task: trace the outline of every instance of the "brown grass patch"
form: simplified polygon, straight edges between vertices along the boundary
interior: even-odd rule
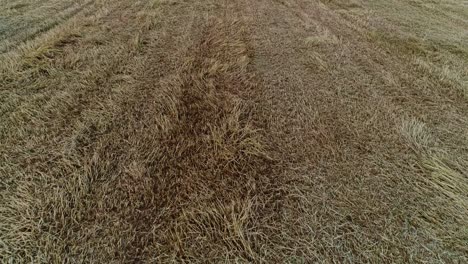
[[[52,162],[48,166],[56,163],[56,172],[44,170],[41,187],[49,190],[47,195],[34,192],[36,183],[25,180],[20,181],[23,186],[11,201],[21,201],[22,205],[11,205],[9,212],[15,215],[19,207],[28,214],[22,226],[31,226],[20,239],[18,231],[10,230],[4,238],[9,244],[27,243],[20,254],[26,258],[51,261],[96,259],[101,260],[118,259],[128,261],[170,260],[215,261],[227,260],[251,261],[263,255],[261,240],[269,226],[274,224],[273,217],[280,204],[281,180],[273,177],[272,170],[273,161],[269,154],[259,126],[253,117],[256,110],[251,100],[260,88],[248,69],[249,51],[244,35],[242,24],[238,22],[219,21],[207,23],[199,41],[186,52],[185,62],[177,74],[164,80],[160,84],[146,83],[143,89],[134,91],[131,97],[119,99],[119,113],[106,125],[94,125],[80,128],[75,140],[73,154]],[[48,51],[32,58],[48,58]],[[9,217],[5,217],[9,227],[16,226]],[[40,219],[42,228],[31,227]],[[49,178],[54,174],[63,176]]]
[[[454,37],[430,41],[410,32],[390,31],[386,21],[377,21],[371,8],[384,8],[385,2],[304,0],[290,1],[227,1],[163,0],[145,1],[101,0],[78,2],[90,4],[53,25],[47,32],[26,31],[11,40],[6,53],[0,55],[0,144],[0,256],[4,262],[72,263],[211,262],[247,263],[466,262],[467,250],[467,136],[466,101],[455,88],[464,82],[464,60],[451,55],[465,53]],[[445,15],[429,9],[421,0],[417,4],[400,1],[398,7],[420,19],[425,12],[443,19]],[[34,13],[31,0],[23,0],[0,9],[16,12]],[[37,1],[63,11],[70,2],[63,0]],[[29,40],[16,47],[10,43],[22,42],[22,36]],[[41,22],[49,13],[36,16]],[[464,23],[454,17],[457,28]]]

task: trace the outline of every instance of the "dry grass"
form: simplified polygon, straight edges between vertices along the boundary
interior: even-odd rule
[[[208,1],[178,0],[128,1],[0,0],[0,44],[0,261],[7,263],[140,263],[144,262],[245,263],[402,263],[465,263],[468,255],[468,106],[466,94],[467,39],[454,33],[465,30],[467,13],[461,1],[347,1],[343,0],[245,1]]]
[[[436,139],[431,136],[430,132],[426,126],[419,121],[413,120],[405,121],[402,126],[402,133],[408,142],[413,146],[413,150],[418,154],[421,166],[429,172],[420,179],[416,191],[424,193],[437,193],[437,199],[445,208],[443,215],[437,210],[429,210],[422,212],[419,221],[434,235],[439,235],[441,240],[448,245],[456,247],[466,251],[466,240],[468,237],[466,226],[468,226],[468,196],[465,194],[468,187],[468,176],[465,169],[468,164],[467,156],[463,155],[459,156],[438,146]]]
[[[0,31],[0,53],[4,53],[16,45],[29,40],[54,27],[67,20],[83,10],[95,1],[70,1],[56,0],[54,1],[14,1],[3,4],[0,10],[3,13],[1,18],[2,24]]]

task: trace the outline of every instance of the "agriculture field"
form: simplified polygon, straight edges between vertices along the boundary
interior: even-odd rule
[[[468,3],[461,0],[255,0],[139,0],[0,0],[0,263],[401,263],[468,263]]]

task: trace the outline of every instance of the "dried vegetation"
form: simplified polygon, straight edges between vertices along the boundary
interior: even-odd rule
[[[228,1],[158,0],[144,1],[102,0],[73,1],[61,0],[0,0],[0,261],[7,263],[139,263],[143,262],[326,263],[398,262],[463,263],[468,260],[468,168],[467,25],[468,9],[462,1],[364,1],[358,0]]]

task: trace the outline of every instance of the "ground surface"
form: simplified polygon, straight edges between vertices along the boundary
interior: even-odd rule
[[[330,262],[356,263],[373,262],[467,263],[468,257],[468,6],[464,0],[380,0],[372,1],[350,0],[206,0],[159,0],[137,1],[111,0],[14,0],[0,0],[0,261],[7,263],[237,262],[291,263]]]

